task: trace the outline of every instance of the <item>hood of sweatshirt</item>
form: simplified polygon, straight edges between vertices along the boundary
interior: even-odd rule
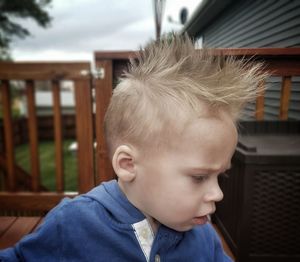
[[[90,198],[96,201],[104,207],[111,215],[116,220],[120,222],[120,223],[133,224],[137,222],[145,219],[145,215],[141,212],[134,206],[131,204],[125,195],[121,190],[116,180],[110,180],[112,181],[102,183],[102,184],[96,187],[82,197]]]

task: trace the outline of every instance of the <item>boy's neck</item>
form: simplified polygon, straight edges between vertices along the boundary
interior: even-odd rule
[[[152,217],[145,213],[140,210],[140,212],[142,212],[144,214],[150,225],[154,234],[155,236],[160,225],[159,221],[158,221]],[[135,206],[130,200],[127,195],[122,183],[119,180],[118,183],[120,189],[127,198],[127,199],[131,204]],[[135,207],[138,209],[140,208]]]
[[[155,236],[157,232],[160,225],[160,224],[157,220],[152,217],[151,217],[146,214],[144,214],[146,217],[149,223],[154,234],[154,236]]]

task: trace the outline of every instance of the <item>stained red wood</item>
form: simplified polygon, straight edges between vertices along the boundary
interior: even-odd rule
[[[19,217],[15,218],[12,219],[15,219],[11,225],[7,228],[0,238],[0,249],[2,249],[10,247],[17,243],[22,237],[29,233],[33,232],[36,227],[41,220],[41,217]],[[6,218],[0,217],[0,224],[4,219],[4,222]]]
[[[79,81],[79,89],[82,89],[77,97],[78,104],[85,105],[79,109],[80,120],[77,124],[80,133],[79,142],[79,152],[78,156],[80,192],[84,192],[91,188],[94,184],[93,174],[94,170],[93,161],[93,130],[91,103],[92,100],[90,78],[90,63],[88,62],[33,62],[0,62],[0,79],[4,79],[3,84],[8,83],[5,79],[11,80],[26,80],[26,93],[28,104],[28,123],[31,159],[31,184],[30,189],[35,192],[41,191],[40,180],[40,167],[38,147],[38,135],[36,111],[35,105],[34,80],[52,80],[53,86],[54,116],[54,124],[56,167],[56,184],[57,191],[63,192],[64,188],[62,132],[62,126],[59,91],[58,82],[65,79]],[[2,154],[0,164],[6,170],[11,170],[19,167],[13,164],[14,161]],[[9,171],[10,178],[17,173],[23,178],[20,181],[26,182],[26,186],[28,181],[23,179],[24,172],[16,172],[14,171]],[[5,124],[9,134],[13,135],[12,125]],[[8,143],[10,152],[14,149],[14,142]],[[9,191],[15,190],[16,185],[10,185]],[[84,101],[89,101],[88,109],[84,108],[87,105]],[[2,160],[7,161],[4,165]],[[8,184],[11,180],[6,179]],[[89,145],[85,145],[88,140]],[[10,109],[7,105],[5,108]],[[18,187],[19,190],[24,188]],[[87,137],[91,137],[89,141]],[[5,140],[9,142],[9,138]],[[11,153],[7,155],[15,155]],[[17,184],[15,180],[13,184]],[[86,149],[90,147],[89,151]]]
[[[6,217],[0,217],[0,239],[1,237],[8,229],[14,222],[16,219],[16,217],[8,217],[4,216]]]
[[[38,193],[26,192],[0,192],[0,206],[2,210],[14,210],[25,211],[29,210],[44,211],[49,211],[59,203],[63,198],[67,197],[72,198],[78,195],[77,193],[67,193],[45,192]]]
[[[287,120],[288,118],[289,103],[290,99],[291,87],[291,77],[289,76],[284,76],[282,80],[281,94],[280,103],[280,108],[279,119],[282,120]]]
[[[232,48],[225,49],[219,48],[209,50],[216,55],[235,56],[235,57],[253,61],[263,62],[264,64],[263,70],[274,76],[283,76],[300,75],[300,48]],[[96,62],[100,62],[105,61],[108,59],[112,60],[113,66],[113,76],[118,77],[121,70],[118,66],[121,60],[125,60],[129,58],[136,58],[138,53],[138,52],[129,51],[119,52],[106,51],[102,52],[95,52],[95,56]],[[256,117],[259,120],[263,120],[264,116],[264,96],[259,96],[257,100],[257,104]],[[282,100],[283,105],[280,113],[279,114],[279,119],[286,119],[286,112],[284,112],[287,103],[286,98]]]
[[[53,106],[54,116],[54,129],[55,151],[55,167],[56,173],[55,171],[56,181],[56,191],[59,192],[63,192],[64,188],[64,180],[63,159],[63,147],[62,126],[62,119],[60,92],[60,86],[58,81],[52,81]]]
[[[54,80],[68,79],[75,80],[75,92],[77,85],[78,89],[76,95],[76,117],[77,133],[79,150],[78,155],[79,192],[85,192],[94,186],[94,174],[96,171],[96,179],[97,183],[113,178],[113,174],[104,141],[103,126],[103,120],[106,108],[111,94],[113,78],[117,78],[122,70],[120,64],[124,65],[129,57],[136,57],[136,52],[95,52],[96,67],[102,67],[106,70],[104,79],[95,80],[96,98],[96,112],[95,123],[93,123],[92,110],[92,97],[89,71],[90,67],[90,63],[18,63],[8,62],[0,63],[0,79],[9,80],[16,79],[25,80],[29,79],[33,80],[37,79]],[[300,48],[292,48],[280,49],[269,48],[265,49],[236,49],[216,50],[216,52],[222,52],[226,55],[235,55],[240,58],[246,57],[246,59],[256,55],[255,60],[260,61],[265,61],[266,69],[276,75],[287,77],[289,76],[300,75]],[[9,145],[5,151],[6,155],[2,157],[0,162],[6,161],[5,166],[8,174],[6,182],[11,184],[9,190],[14,190],[17,178],[13,176],[23,173],[12,169],[16,168],[13,157],[7,157],[8,155],[13,156],[13,142],[8,136],[4,138]],[[288,80],[284,80],[282,96],[281,110],[278,114],[282,120],[287,118],[288,102],[289,93],[288,90]],[[36,169],[33,173],[35,177],[33,188],[40,190],[38,184],[39,170],[37,142],[31,144],[31,151],[35,151],[32,162]],[[38,197],[36,194],[34,205],[26,204],[23,200],[19,199],[21,204],[17,201],[8,203],[15,203],[16,207],[25,209],[36,205],[38,208],[42,208],[38,203]],[[56,148],[57,173],[61,172],[62,162],[59,137]],[[93,145],[94,141],[93,132],[93,124],[96,130],[96,137],[97,144],[95,160],[97,164],[95,172]],[[258,98],[258,119],[263,119],[263,110],[261,110],[263,102],[263,96]],[[6,134],[12,134],[13,130],[12,125],[4,117],[4,126]],[[44,199],[42,196],[41,201],[44,205],[52,206],[46,202],[48,201],[53,204],[53,198]],[[58,174],[58,192],[63,188],[60,175]],[[38,137],[36,133],[30,131],[31,140]],[[31,110],[27,112],[35,111],[33,102],[29,102]],[[36,126],[35,120],[29,120],[29,126]],[[54,115],[59,115],[59,110],[55,105]],[[55,117],[54,124],[60,126],[58,118]],[[2,96],[7,105],[11,103],[5,98],[5,94]],[[56,130],[57,137],[61,136],[60,130]],[[34,101],[33,92],[30,91],[31,95],[31,101]],[[58,98],[54,98],[56,105],[59,105]],[[6,110],[10,110],[8,106],[4,106]],[[4,81],[2,81],[1,91],[3,86]],[[4,116],[10,114],[4,112]],[[31,201],[28,197],[26,201]],[[29,115],[35,115],[33,112]],[[31,82],[27,80],[27,84]]]
[[[14,133],[13,129],[12,116],[11,101],[11,97],[10,86],[8,81],[3,80],[2,82],[1,80],[1,89],[3,113],[4,130],[5,152],[7,172],[7,179],[5,185],[7,189],[8,190],[12,191],[16,190],[17,181],[16,180],[15,163],[14,165],[15,160],[14,151],[14,142],[13,135]]]
[[[86,73],[90,70],[90,62],[0,62],[0,79],[4,79],[7,80],[11,79],[16,80],[24,80],[28,79],[37,80],[50,80],[73,79],[89,79],[89,74]]]
[[[92,99],[91,91],[90,80],[77,80],[74,82],[75,88],[76,114],[76,128],[78,148],[77,149],[78,175],[79,182],[78,183],[79,187],[78,189],[80,193],[84,193],[88,191],[95,186],[94,175],[94,152],[93,145],[94,144],[93,129]]]
[[[99,68],[103,68],[105,73],[103,79],[95,79],[95,87],[96,109],[96,115],[95,119],[96,131],[96,139],[97,143],[96,152],[96,183],[98,184],[104,181],[111,180],[114,176],[113,170],[111,164],[106,146],[103,126],[105,114],[112,94],[113,85],[112,78],[113,80],[112,69],[112,60],[104,60],[102,61],[98,61],[96,65],[98,69]]]
[[[272,56],[281,57],[294,56],[292,57],[299,56],[300,56],[300,50],[299,46],[294,48],[217,48],[211,49],[214,53],[219,54],[221,53],[225,55],[242,56],[254,56],[252,55],[259,56],[267,56],[271,57]]]
[[[38,138],[37,118],[36,114],[35,91],[34,82],[31,80],[27,80],[26,83],[27,107],[28,105],[28,130],[30,150],[31,169],[32,185],[32,191],[36,192],[39,191],[40,183],[40,163],[39,159]]]
[[[263,70],[269,73],[274,76],[300,75],[300,48],[255,48],[251,49],[247,48],[228,49],[212,49],[212,52],[218,55],[222,54],[226,56],[235,56],[235,57],[253,61],[263,62],[264,66]]]
[[[300,57],[300,50],[299,46],[294,48],[218,48],[210,49],[212,53],[217,55],[224,54],[222,55],[243,56],[254,56],[263,57],[275,57],[279,58],[286,57]],[[139,51],[98,51],[94,52],[94,56],[96,60],[100,61],[101,60],[117,60],[128,59],[129,57],[136,58]]]
[[[94,54],[95,59],[100,62],[100,60],[124,60],[122,59],[126,60],[130,57],[135,58],[137,57],[137,51],[96,51]]]

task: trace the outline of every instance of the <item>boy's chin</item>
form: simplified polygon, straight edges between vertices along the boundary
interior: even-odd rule
[[[175,225],[177,226],[173,225],[167,226],[166,224],[166,226],[178,232],[185,232],[189,231],[195,227],[196,226],[191,224],[189,225]]]
[[[204,217],[198,217],[194,218],[190,224],[180,225],[165,225],[168,227],[176,231],[181,232],[185,232],[190,230],[197,226],[206,225],[209,220],[207,216],[202,216]]]

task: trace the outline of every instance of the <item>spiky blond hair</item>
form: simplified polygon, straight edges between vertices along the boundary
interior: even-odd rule
[[[226,110],[231,114],[234,121],[237,119],[244,105],[255,98],[258,92],[258,82],[263,79],[264,75],[260,74],[261,65],[233,59],[232,57],[225,57],[213,55],[211,51],[205,50],[195,50],[193,41],[186,35],[182,36],[174,35],[168,38],[163,38],[159,41],[153,41],[138,53],[136,60],[132,59],[130,67],[114,91],[105,118],[105,133],[108,147],[111,155],[120,143],[132,143],[136,145],[143,145],[149,148],[158,147],[167,143],[171,133],[179,132],[190,118],[203,116],[203,104],[213,113],[222,110]]]

